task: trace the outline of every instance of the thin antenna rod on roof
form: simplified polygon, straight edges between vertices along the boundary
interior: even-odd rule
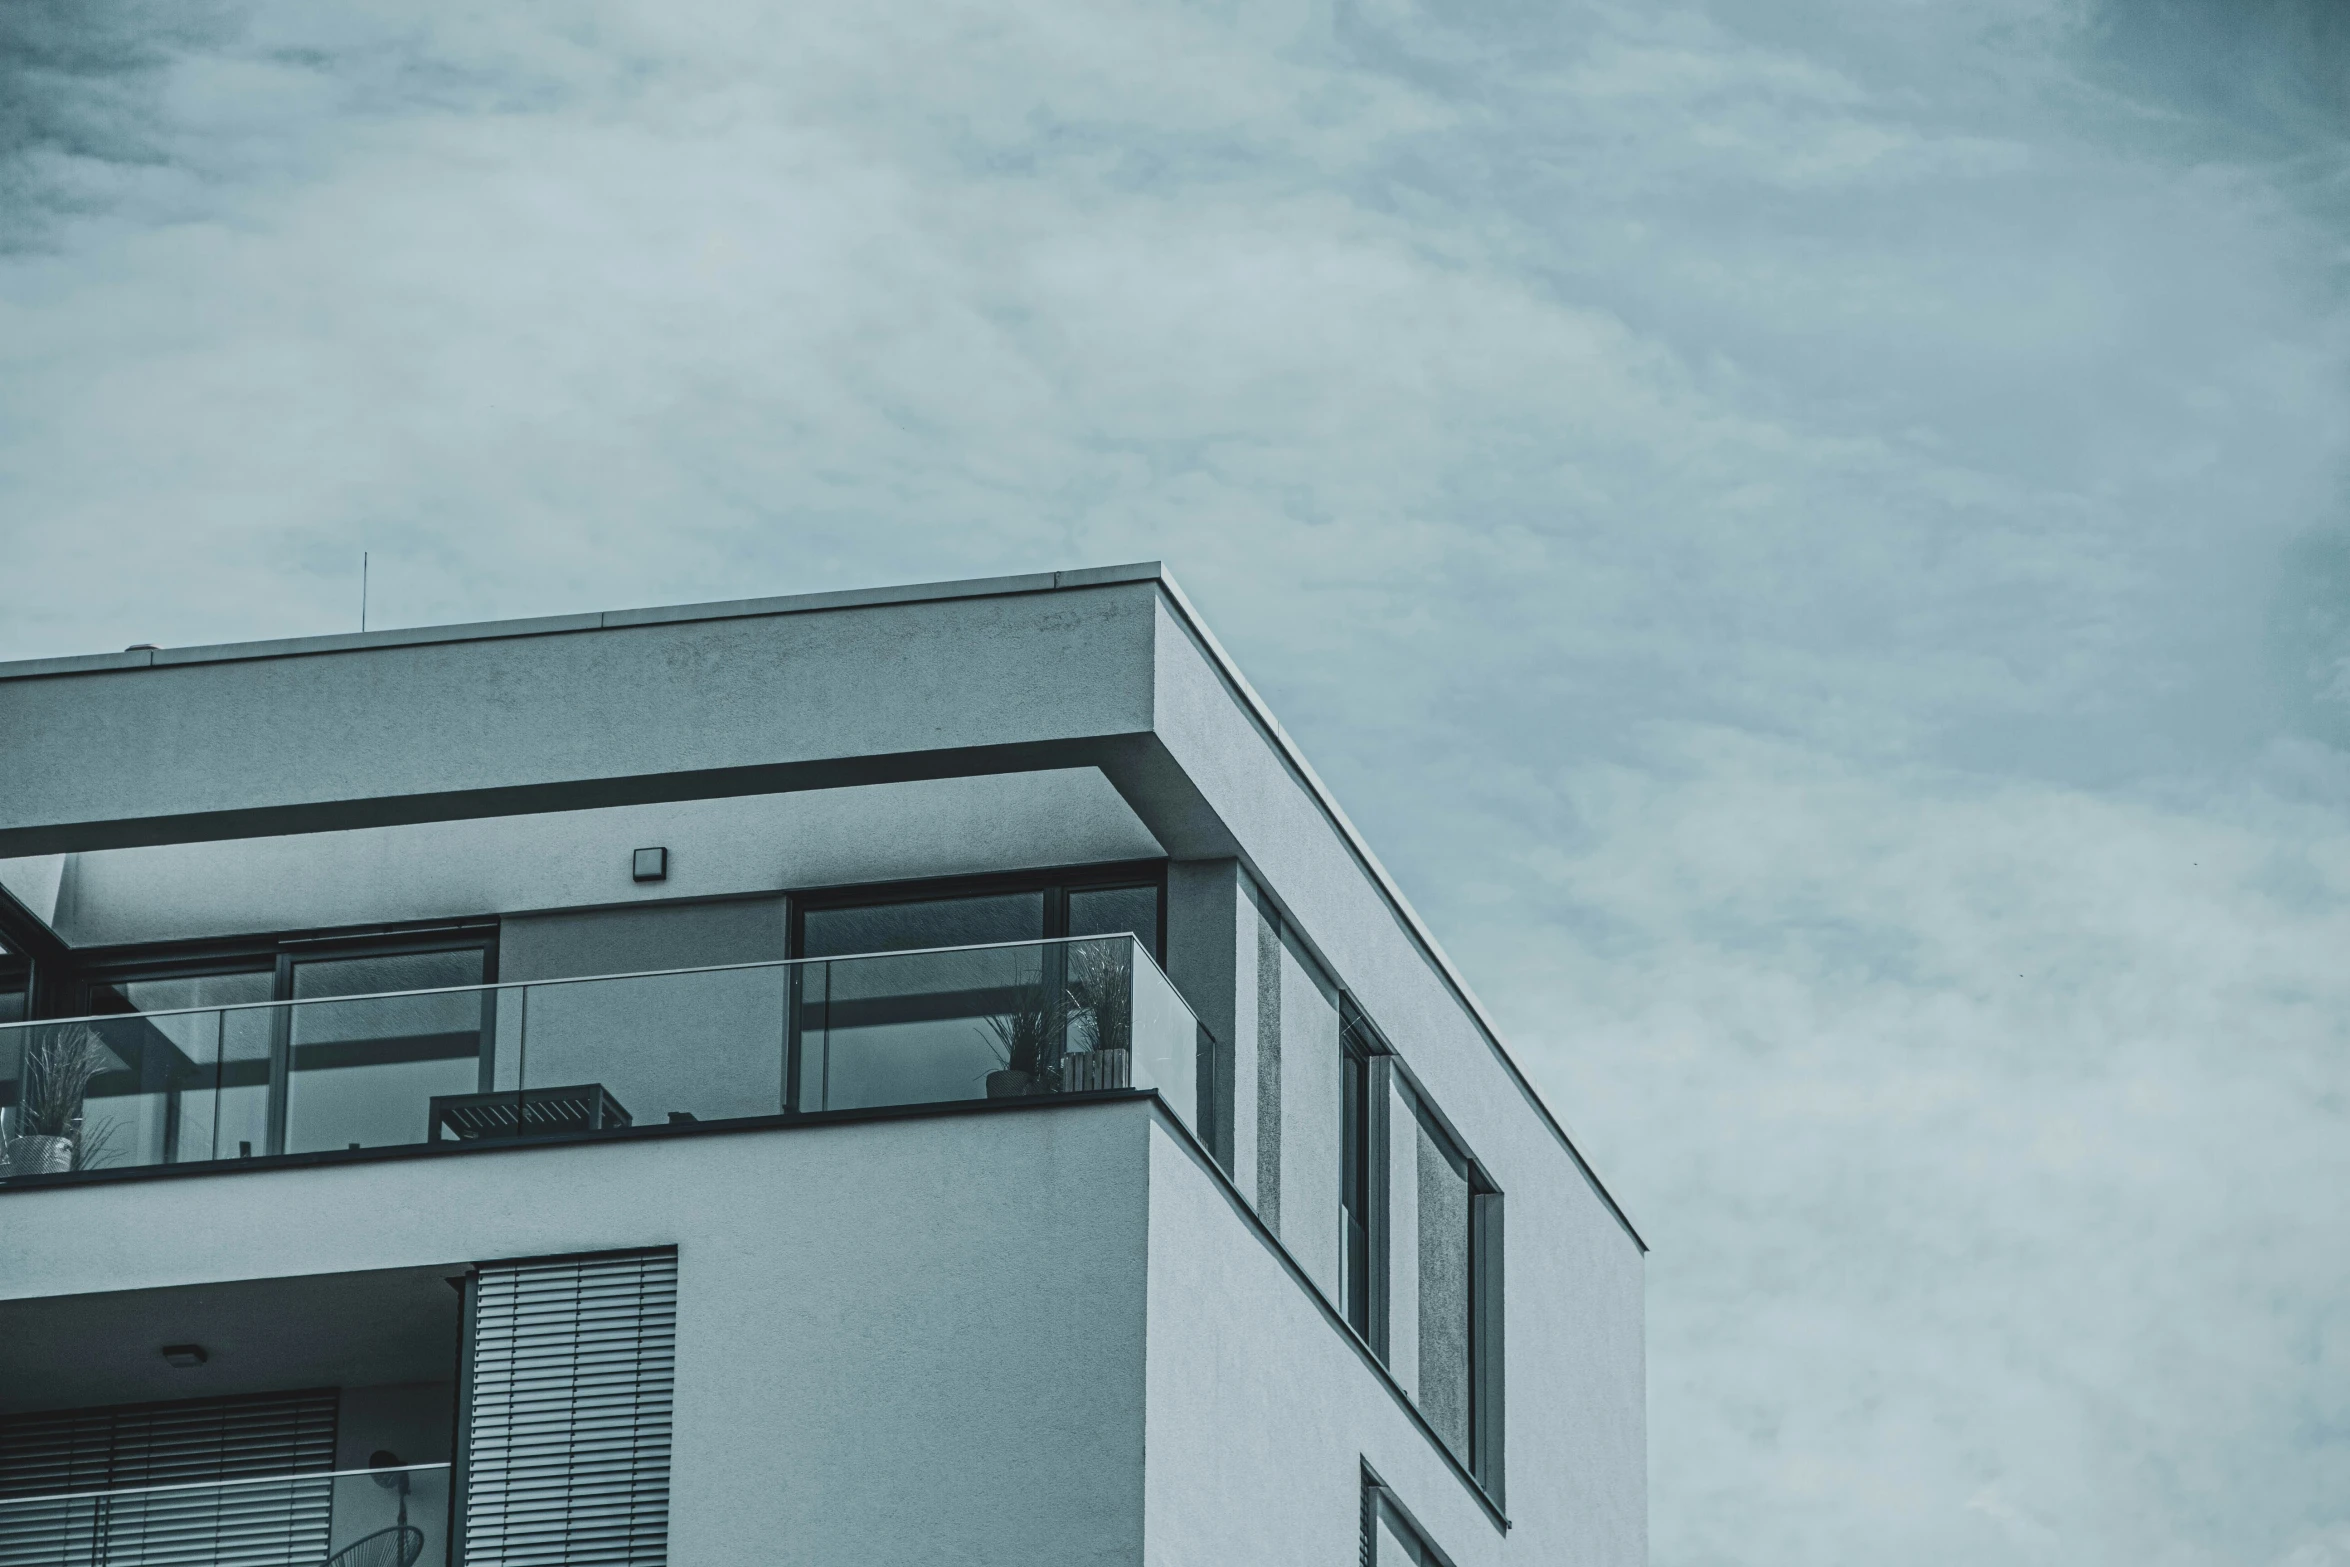
[[[362,562],[362,609],[360,630],[364,633],[367,629],[368,577],[369,557],[368,552],[363,551]]]

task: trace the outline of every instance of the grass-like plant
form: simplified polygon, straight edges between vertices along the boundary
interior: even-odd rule
[[[1024,1076],[1026,1093],[1053,1093],[1068,1087],[1103,1085],[1094,1075],[1067,1080],[1065,1054],[1132,1050],[1132,942],[1124,937],[1072,941],[1061,947],[1062,983],[1056,987],[1039,978],[1020,986],[1007,1009],[982,1019],[982,1026],[1002,1070]]]
[[[1067,990],[1072,1020],[1082,1023],[1094,1050],[1131,1050],[1132,1041],[1132,942],[1125,938],[1107,938],[1067,944]]]
[[[71,1151],[71,1169],[97,1168],[112,1159],[112,1125],[89,1128],[86,1117],[86,1101],[93,1082],[112,1060],[93,1031],[84,1023],[32,1030],[23,1052],[18,1082],[18,1099],[8,1146],[12,1157],[18,1143],[28,1139],[65,1139]]]
[[[995,1052],[1005,1069],[1027,1075],[1032,1092],[1049,1092],[1057,1087],[1060,1071],[1057,1056],[1070,1014],[1066,998],[1052,993],[1041,982],[1024,985],[1006,1010],[982,1020]]]

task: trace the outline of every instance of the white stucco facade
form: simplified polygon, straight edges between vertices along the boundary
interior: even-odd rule
[[[504,982],[793,960],[798,910],[859,886],[1007,889],[1120,870],[1161,889],[1157,957],[1201,1029],[1204,1110],[1190,1123],[1149,1092],[801,1114],[787,1099],[535,1144],[374,1148],[0,1180],[0,1436],[12,1410],[5,1359],[40,1353],[7,1327],[105,1296],[158,1344],[226,1285],[463,1270],[504,1259],[675,1247],[677,1304],[666,1560],[679,1563],[1356,1563],[1366,1474],[1375,1474],[1450,1562],[1637,1567],[1647,1559],[1642,1241],[1414,914],[1164,573],[1148,567],[878,593],[0,667],[0,886],[50,1016],[111,963],[191,964],[267,936],[288,953],[353,932],[481,931]],[[1408,1246],[1385,1246],[1352,1286],[1343,1212],[1347,1050],[1372,1050],[1382,1150],[1440,1137],[1477,1191],[1476,1448],[1432,1425]],[[618,1030],[577,1074],[626,1085],[630,1052],[774,1050],[717,1010]],[[258,1389],[327,1361],[213,1360],[179,1383],[147,1367],[106,1387]],[[1419,1225],[1420,1188],[1400,1164],[1378,1170],[1371,1227]],[[667,878],[632,880],[632,849],[669,848]]]

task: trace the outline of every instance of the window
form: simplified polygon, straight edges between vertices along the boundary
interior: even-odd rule
[[[821,957],[1127,933],[1135,934],[1155,960],[1163,960],[1161,936],[1164,883],[1164,866],[1152,863],[935,883],[837,889],[794,895],[794,957]]]
[[[90,1127],[115,1159],[136,1165],[409,1143],[425,1140],[424,1108],[433,1096],[486,1090],[495,1003],[481,987],[494,979],[494,936],[485,926],[394,935],[289,941],[205,952],[123,952],[92,959],[79,973],[78,1013],[127,1020],[99,1027],[96,1039],[105,1055],[87,1100]],[[265,1004],[293,1000],[330,1003],[295,1008]]]
[[[1045,895],[1040,891],[1021,892],[810,908],[803,911],[800,956],[819,957],[1042,940],[1045,935]]]
[[[1341,1215],[1342,1311],[1349,1324],[1368,1343],[1378,1344],[1377,1327],[1373,1315],[1374,1252],[1374,1191],[1378,1170],[1372,1113],[1374,1040],[1350,1002],[1346,1003],[1342,1035]]]
[[[1431,1543],[1391,1490],[1366,1468],[1363,1485],[1360,1560],[1363,1567],[1452,1567],[1450,1560]]]
[[[225,1152],[268,1152],[272,1098],[271,1041],[275,1020],[268,1008],[247,1006],[276,998],[276,968],[266,957],[195,967],[116,968],[87,983],[79,1010],[92,1015],[161,1014],[103,1027],[94,1040],[103,1052],[103,1069],[90,1081],[85,1132],[92,1165],[119,1161],[142,1165],[207,1159]],[[205,1013],[200,1008],[249,1008]]]
[[[1501,1194],[1364,1016],[1349,999],[1343,1035],[1340,1219],[1345,1260],[1342,1311],[1348,1322],[1390,1369],[1445,1445],[1497,1500],[1502,1492],[1503,1412]]]
[[[1155,958],[1159,957],[1160,885],[1155,884],[1134,886],[1070,889],[1067,893],[1066,934],[1073,937],[1133,933]]]
[[[1082,985],[1089,963],[1108,963],[1125,975],[1127,945],[1105,941],[1068,951],[1057,938],[1134,934],[1156,959],[1162,922],[1163,866],[1125,867],[803,894],[794,898],[794,956],[837,961],[796,965],[790,976],[789,1108],[810,1111],[1022,1095],[1068,1086],[1061,1062],[1070,1016],[1061,999]],[[1124,1087],[1125,1065],[1089,1086]],[[888,956],[927,949],[972,949],[902,958]],[[1123,979],[1107,987],[1124,994]]]
[[[355,953],[327,950],[287,958],[283,986],[290,999],[334,1004],[289,1007],[280,1051],[287,1068],[272,1145],[290,1153],[417,1142],[416,1110],[436,1096],[483,1092],[484,1043],[493,1026],[493,997],[478,989],[487,980],[487,951],[478,945]],[[442,994],[390,994],[440,990]]]
[[[4,944],[0,944],[0,1025],[21,1021],[27,1014],[29,983],[29,965],[22,959],[12,954]]]
[[[1389,1278],[1398,1297],[1389,1316],[1391,1369],[1406,1377],[1424,1417],[1488,1492],[1500,1498],[1502,1429],[1501,1195],[1420,1092],[1397,1071],[1391,1088]]]
[[[277,998],[275,965],[263,960],[253,960],[243,965],[186,972],[142,972],[136,968],[98,978],[88,986],[84,1010],[87,1014],[104,1015],[163,1012],[264,1002]]]

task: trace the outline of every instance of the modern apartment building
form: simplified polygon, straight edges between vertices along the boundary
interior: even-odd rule
[[[1639,1564],[1646,1560],[1642,1242],[1380,865],[1166,574],[1150,565],[919,587],[0,665],[0,1567],[28,1564],[1193,1564]]]

